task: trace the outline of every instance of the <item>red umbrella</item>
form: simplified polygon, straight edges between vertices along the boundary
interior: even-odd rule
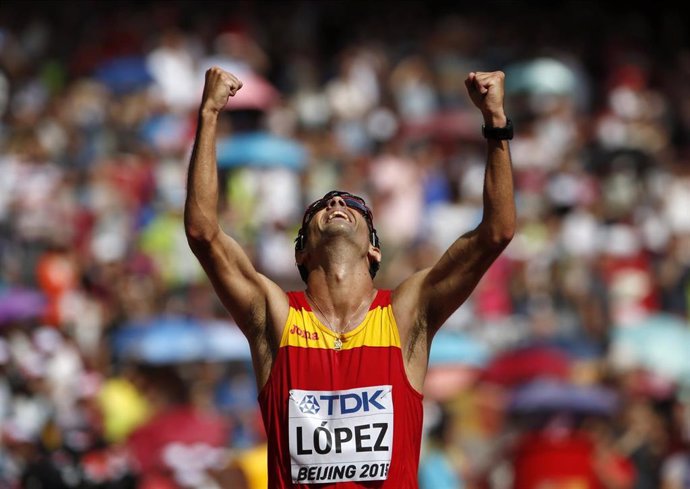
[[[542,377],[546,377],[562,379],[568,379],[570,372],[570,359],[566,354],[556,348],[544,346],[528,346],[505,351],[492,359],[485,368],[481,376],[481,380],[511,387]]]
[[[467,140],[477,140],[477,120],[475,116],[472,112],[465,110],[454,110],[452,111],[440,112],[422,120],[405,122],[402,128],[403,135],[408,138],[422,138],[431,137],[438,140],[453,141],[458,139]]]
[[[595,483],[596,477],[593,468],[594,448],[590,439],[581,433],[567,432],[556,436],[541,432],[527,432],[518,440],[513,458],[513,465],[515,481],[513,487],[520,488],[552,487],[556,488],[575,487],[581,488],[600,487]]]
[[[458,365],[441,365],[430,368],[425,379],[423,390],[425,398],[431,399],[440,402],[444,402],[448,401],[470,387],[474,382],[478,375],[477,368],[469,365],[456,364]]]
[[[214,468],[222,460],[223,450],[228,439],[229,429],[226,420],[219,416],[201,411],[190,406],[183,405],[169,409],[158,414],[131,434],[127,443],[128,448],[136,462],[143,480],[165,477],[178,482],[194,486],[199,486],[206,476],[205,471]]]

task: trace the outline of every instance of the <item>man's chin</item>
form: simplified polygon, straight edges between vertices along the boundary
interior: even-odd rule
[[[322,231],[322,236],[324,241],[337,240],[345,240],[355,242],[357,237],[356,230],[348,223],[345,222],[341,223],[332,223],[324,228]]]
[[[340,219],[336,218],[326,223],[323,227],[322,231],[324,235],[329,234],[334,234],[351,233],[354,231],[354,227],[352,223],[344,219]]]

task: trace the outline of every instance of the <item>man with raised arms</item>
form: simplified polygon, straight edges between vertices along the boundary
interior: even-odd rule
[[[468,297],[488,268],[512,239],[516,224],[509,142],[513,127],[504,112],[504,74],[500,72],[471,72],[465,81],[468,94],[485,119],[482,133],[487,139],[487,159],[484,186],[484,210],[482,222],[473,230],[459,237],[432,267],[414,273],[393,290],[376,290],[373,279],[383,256],[371,211],[362,198],[343,191],[331,191],[307,208],[295,243],[295,259],[306,290],[286,292],[256,269],[240,245],[220,228],[217,214],[218,188],[215,146],[218,115],[242,86],[241,80],[215,66],[207,71],[188,177],[185,224],[188,240],[220,299],[249,341],[259,394],[259,402],[268,439],[268,467],[270,488],[323,487],[415,488],[422,435],[422,391],[432,339],[444,322]]]

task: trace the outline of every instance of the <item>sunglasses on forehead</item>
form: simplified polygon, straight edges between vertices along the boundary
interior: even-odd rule
[[[335,197],[339,197],[342,198],[348,208],[355,209],[364,216],[371,225],[373,225],[373,217],[372,212],[361,197],[342,191],[332,191],[310,205],[305,212],[303,219],[303,226],[309,223],[313,216],[328,205],[329,201]]]

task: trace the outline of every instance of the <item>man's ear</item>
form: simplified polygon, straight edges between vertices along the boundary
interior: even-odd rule
[[[370,243],[369,248],[367,255],[370,263],[374,261],[378,263],[380,263],[382,259],[382,255],[381,250],[377,247],[371,244]]]
[[[295,250],[295,258],[296,266],[299,272],[301,278],[306,284],[308,279],[308,274],[307,268],[305,264],[307,259],[307,255],[306,251],[302,250]]]
[[[379,248],[375,246],[370,244],[369,249],[367,255],[369,266],[369,273],[372,280],[375,278],[380,267],[381,260],[382,256],[381,252]]]

